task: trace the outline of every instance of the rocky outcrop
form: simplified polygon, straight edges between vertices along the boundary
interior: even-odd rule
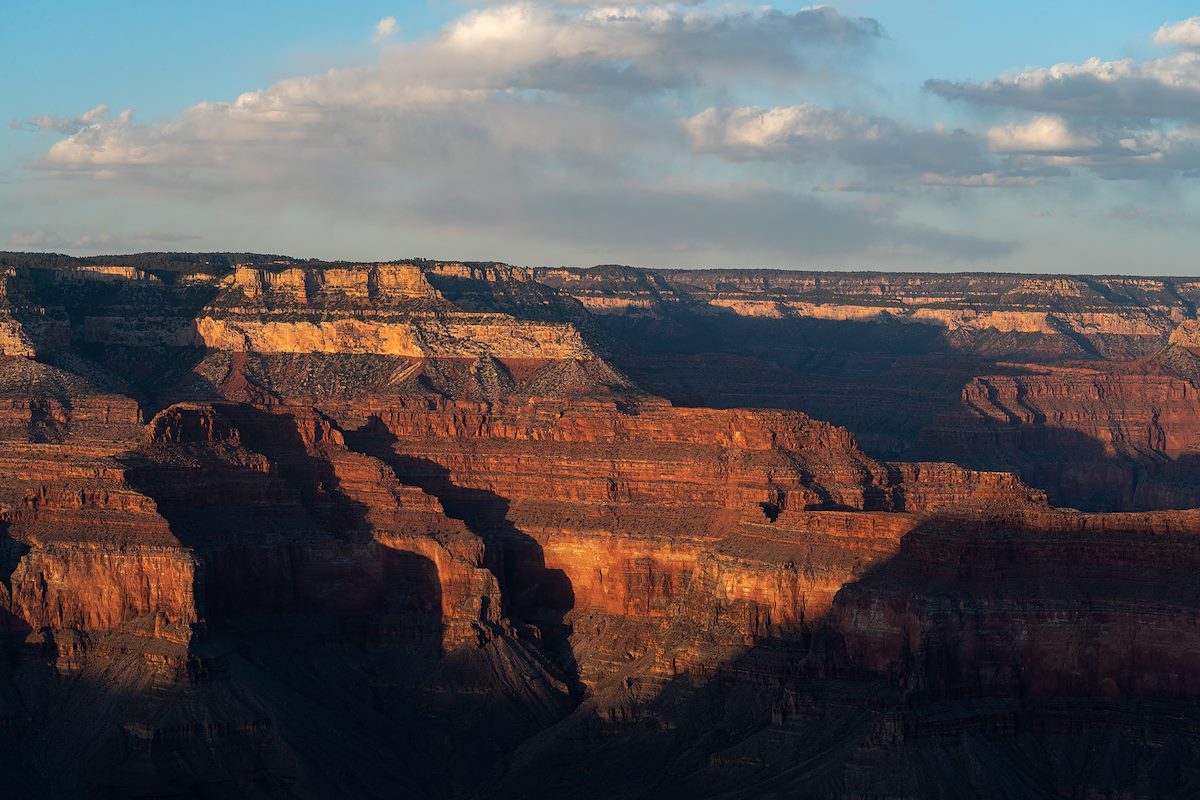
[[[462,316],[450,319],[436,314],[396,321],[359,319],[300,321],[274,321],[243,313],[235,317],[202,317],[196,320],[194,344],[217,350],[263,353],[316,353],[369,354],[422,358],[429,357],[460,358],[486,354],[502,359],[554,359],[587,358],[590,354],[577,332],[568,326],[488,320]]]
[[[961,408],[947,414],[925,431],[917,451],[985,469],[1012,469],[1034,485],[1045,487],[1055,502],[1108,510],[1193,507],[1200,504],[1195,482],[1200,446],[1200,392],[1194,382],[1163,371],[1151,363],[1121,369],[1049,368],[1018,374],[980,376],[963,388]]]
[[[365,304],[385,306],[415,300],[442,300],[441,294],[432,287],[419,267],[409,264],[381,264],[363,268],[306,269],[293,267],[276,270],[239,265],[221,285],[227,292],[240,292],[247,302],[268,306]]]
[[[416,266],[403,264],[326,270],[293,268],[279,270],[239,267],[227,278],[212,281],[213,300],[191,313],[165,299],[155,313],[104,315],[103,308],[91,308],[81,321],[80,337],[87,343],[115,343],[130,347],[203,347],[214,350],[268,354],[300,353],[369,354],[419,358],[472,358],[487,354],[500,359],[553,360],[594,357],[578,332],[567,322],[517,320],[508,314],[468,312],[447,301]],[[202,287],[192,283],[187,290],[193,294]],[[180,313],[168,317],[161,312],[174,310]]]
[[[1169,344],[1187,348],[1193,351],[1200,349],[1200,320],[1194,319],[1187,319],[1180,323],[1171,333],[1168,340]]]
[[[483,690],[527,710],[505,732],[515,743],[563,719],[585,694],[599,697],[624,682],[636,662],[641,680],[660,681],[721,668],[724,650],[775,638],[803,641],[818,629],[848,578],[895,551],[904,532],[938,508],[984,502],[1003,492],[1010,502],[1038,504],[1038,496],[1005,477],[968,473],[947,465],[885,465],[859,454],[847,432],[791,412],[679,411],[659,402],[621,409],[613,402],[557,400],[501,407],[417,397],[325,407],[190,403],[174,405],[151,418],[140,442],[74,437],[20,451],[22,483],[5,483],[10,563],[4,607],[12,636],[52,643],[49,651],[28,648],[11,678],[28,683],[36,663],[48,663],[69,682],[112,671],[123,682],[143,673],[168,686],[193,685],[202,700],[169,729],[121,703],[106,706],[127,732],[118,764],[175,736],[187,752],[211,752],[208,714],[227,715],[240,733],[222,747],[268,748],[257,732],[269,729],[302,759],[315,758],[311,745],[259,686],[263,677],[228,648],[252,648],[263,659],[304,642],[363,648],[353,670],[400,669],[400,685],[385,692],[408,725],[429,726],[449,708],[466,720],[468,699]],[[151,756],[152,772],[162,780],[231,780],[224,766],[188,767],[180,774]],[[400,663],[459,664],[470,677],[435,671],[420,679]],[[354,671],[333,681],[341,692],[367,692]],[[247,767],[252,780],[278,779],[270,762]],[[25,708],[36,731],[53,718]],[[620,719],[622,706],[602,705],[599,714]],[[511,674],[516,683],[497,682],[496,668]],[[493,754],[483,770],[503,767]]]

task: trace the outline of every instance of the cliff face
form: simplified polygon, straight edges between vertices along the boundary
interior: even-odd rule
[[[1188,508],[1200,505],[1196,482],[1200,436],[1200,394],[1192,381],[1141,365],[1126,369],[1058,368],[1020,374],[978,376],[963,388],[961,408],[945,415],[924,432],[916,450],[976,466],[1017,470],[1029,482],[1046,488],[1052,500],[1064,505],[1074,502],[1090,508],[1118,509]]]
[[[339,269],[289,268],[277,271],[240,267],[227,277],[189,285],[191,294],[204,289],[212,298],[195,312],[147,320],[143,316],[103,315],[94,310],[82,319],[83,340],[95,344],[115,343],[131,347],[202,347],[214,350],[264,354],[311,353],[367,354],[415,358],[461,358],[488,355],[503,359],[565,359],[592,356],[576,330],[569,323],[519,320],[505,314],[472,312],[448,301],[415,265],[385,265]],[[160,297],[160,303],[168,310],[174,297]],[[56,274],[49,280],[61,284],[64,279]]]
[[[570,758],[601,725],[638,754],[650,719],[657,753],[705,730],[668,698],[736,683],[760,693],[753,737],[709,742],[670,768],[703,768],[716,781],[738,775],[738,748],[758,749],[758,737],[785,737],[804,715],[794,694],[817,676],[853,675],[857,693],[908,692],[892,714],[940,680],[966,696],[1013,693],[1011,664],[1026,670],[1022,692],[1061,700],[1058,645],[1082,620],[1100,641],[1123,619],[1161,614],[1162,637],[1194,637],[1186,618],[1155,600],[1120,599],[1120,609],[1073,607],[1071,619],[1055,616],[1080,587],[1052,587],[1026,598],[1002,576],[1047,558],[1121,572],[1133,551],[1148,565],[1192,558],[1192,517],[1160,515],[1112,532],[1045,509],[1038,496],[1006,476],[971,473],[945,465],[885,465],[861,455],[845,432],[792,414],[638,409],[637,415],[593,402],[493,408],[428,400],[331,408],[184,404],[160,412],[108,471],[84,471],[110,483],[89,495],[47,488],[21,492],[32,510],[13,515],[8,535],[25,549],[12,573],[11,618],[54,648],[26,640],[16,679],[41,662],[54,666],[61,687],[135,681],[144,673],[166,688],[161,700],[123,704],[98,719],[74,706],[119,765],[100,781],[123,787],[137,764],[146,792],[213,781],[233,792],[288,779],[301,794],[351,790],[316,766],[329,744],[315,742],[272,692],[305,689],[307,678],[279,668],[279,658],[315,664],[341,709],[306,700],[304,715],[336,719],[358,754],[341,756],[381,781],[395,779],[396,767],[378,763],[397,741],[474,719],[483,692],[490,707],[512,707],[521,724],[445,730],[446,746],[516,747],[513,764]],[[469,792],[474,778],[453,767],[431,772],[415,760],[403,762],[409,786],[442,795]],[[948,633],[937,613],[948,579],[959,585],[958,614],[989,632],[990,650],[974,644],[975,628]],[[1191,684],[1163,662],[1127,691],[1148,698]],[[1131,661],[1167,644],[1151,636],[1140,651],[1106,667],[1076,653],[1092,669],[1127,677]],[[244,754],[247,773],[197,763],[215,748]],[[533,766],[508,772],[502,793],[521,796],[542,771]],[[364,742],[359,726],[383,724],[358,702],[369,695],[396,721]],[[1007,652],[1006,671],[989,663],[1018,629],[1038,658]],[[48,731],[60,718],[22,708],[20,731]],[[1029,507],[1028,520],[985,522],[995,503]],[[975,670],[967,680],[920,655],[929,651]],[[915,732],[882,750],[894,759],[925,741]],[[576,794],[601,796],[613,788],[606,780],[574,784]],[[72,473],[29,469],[38,482],[70,482]],[[187,711],[161,717],[182,691],[192,694]],[[420,747],[421,759],[438,755],[436,741]],[[938,523],[951,509],[982,509]],[[947,564],[980,564],[978,575]],[[102,521],[119,509],[123,526]],[[857,747],[876,748],[865,732]],[[382,782],[358,789],[382,793]]]
[[[1180,323],[1194,319],[1199,284],[1181,279],[953,274],[806,273],[783,271],[682,271],[638,272],[620,268],[596,268],[592,270],[541,270],[538,278],[579,298],[587,307],[612,313],[663,317],[682,307],[697,313],[730,313],[739,317],[854,322],[896,321],[942,329],[955,349],[1011,354],[1032,352],[1047,357],[1084,353],[1112,357],[1147,354],[1163,344]]]
[[[1195,287],[1184,282],[1056,278],[529,270],[489,264],[254,264],[181,274],[124,264],[10,269],[5,287],[13,342],[0,362],[0,757],[12,796],[568,797],[1189,797],[1200,781],[1195,742],[1200,681],[1198,512],[1078,513],[1047,502],[1116,508],[1190,506],[1196,389],[1186,319]],[[672,405],[637,383],[717,393]],[[787,407],[809,402],[854,422],[852,431]],[[907,451],[924,460],[881,460],[859,446]]]
[[[1198,477],[1189,447],[1191,399],[1200,379],[1195,347],[1197,281],[1185,279],[991,275],[903,275],[754,271],[639,271],[621,267],[585,270],[543,270],[538,278],[580,300],[610,334],[626,345],[612,351],[617,364],[631,377],[680,404],[731,407],[756,405],[798,409],[850,428],[867,451],[882,458],[952,460],[975,468],[1011,471],[1050,494],[1054,502],[1095,511],[1186,507],[1196,504],[1189,487]]]

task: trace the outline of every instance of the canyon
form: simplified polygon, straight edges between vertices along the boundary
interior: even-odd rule
[[[373,264],[328,263],[250,254],[147,254],[96,260],[0,252],[0,779],[10,797],[859,798],[1195,797],[1200,786],[1200,317],[1200,280],[1105,277],[535,268],[412,260]]]

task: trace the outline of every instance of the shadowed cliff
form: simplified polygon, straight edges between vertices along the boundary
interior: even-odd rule
[[[579,692],[577,668],[569,643],[570,628],[563,620],[574,606],[575,599],[570,580],[561,569],[547,569],[543,550],[536,540],[520,531],[508,517],[509,501],[493,492],[457,486],[452,482],[449,470],[435,461],[398,452],[395,447],[398,440],[376,416],[359,429],[344,433],[346,446],[378,459],[389,466],[400,483],[416,486],[437,499],[449,517],[463,521],[471,532],[484,541],[488,549],[484,559],[501,583],[501,614],[516,621],[533,625],[543,646],[571,682],[573,692]]]
[[[1072,548],[1075,526],[1035,515],[1027,520],[999,517],[974,536],[953,516],[919,525],[901,539],[898,550],[837,592],[829,612],[800,631],[739,647],[729,656],[711,642],[685,675],[664,675],[648,661],[629,663],[625,677],[595,691],[577,711],[515,756],[521,767],[495,796],[523,797],[542,781],[539,764],[587,764],[569,776],[555,776],[549,786],[579,797],[678,797],[747,798],[888,796],[933,798],[1188,797],[1200,786],[1200,762],[1192,746],[1200,721],[1197,701],[1194,614],[1200,599],[1194,587],[1195,532],[1149,536],[1115,529],[1085,551]],[[1132,552],[1143,562],[1175,559],[1181,547],[1191,555],[1168,570],[1124,568]],[[658,641],[695,640],[682,618],[664,622]],[[1149,665],[1148,654],[1171,650],[1173,661]],[[1047,568],[1054,563],[1074,565],[1070,572]]]

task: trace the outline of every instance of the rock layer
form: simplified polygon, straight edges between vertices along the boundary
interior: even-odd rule
[[[12,796],[567,797],[1191,797],[1199,785],[1200,677],[1200,512],[1083,513],[1050,505],[1077,497],[1112,508],[1193,505],[1186,460],[1194,447],[1192,355],[1181,331],[1195,287],[1185,282],[1066,278],[656,273],[617,268],[542,271],[469,264],[320,265],[258,261],[182,273],[123,264],[13,265],[5,283],[15,341],[0,365],[0,761]],[[761,335],[723,353],[716,390],[784,401],[809,375],[809,391],[881,381],[872,392],[825,399],[863,429],[863,436],[796,410],[688,407],[650,395],[631,375],[684,387],[715,370],[703,353],[750,331]],[[880,460],[858,446],[890,435],[931,460]],[[781,351],[774,372],[755,372],[768,345]],[[769,339],[778,331],[820,333],[825,340]],[[900,432],[873,426],[888,407]],[[1090,359],[1047,364],[1090,348]]]
[[[538,278],[580,300],[606,329],[630,348],[612,350],[621,369],[679,404],[727,407],[752,405],[795,408],[849,427],[868,451],[886,458],[952,460],[976,468],[1009,470],[1050,493],[1055,502],[1092,510],[1126,510],[1188,507],[1197,501],[1188,487],[1199,479],[1189,446],[1191,397],[1200,385],[1200,362],[1193,351],[1198,283],[1191,279],[996,275],[905,275],[744,271],[644,271],[607,267],[588,270],[543,270]],[[1171,443],[1157,441],[1154,428],[1163,427]]]

